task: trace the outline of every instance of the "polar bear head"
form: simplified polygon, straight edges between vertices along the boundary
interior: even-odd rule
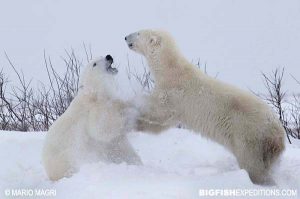
[[[170,49],[176,49],[175,43],[171,35],[168,33],[164,31],[150,30],[140,30],[140,31],[130,34],[125,37],[128,47],[132,50],[145,56],[145,57],[149,57],[161,54],[163,53],[165,49],[169,50]]]
[[[112,67],[113,61],[113,59],[111,55],[107,55],[104,57],[100,57],[95,59],[88,63],[83,72],[80,78],[80,88],[86,91],[91,92],[98,92],[96,93],[103,92],[107,92],[111,89],[113,89],[114,81],[114,80],[113,76],[117,74],[118,73],[117,69]]]

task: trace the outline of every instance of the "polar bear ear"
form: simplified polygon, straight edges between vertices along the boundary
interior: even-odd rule
[[[152,46],[155,46],[160,45],[161,41],[161,38],[159,36],[153,35],[151,36],[149,41]]]

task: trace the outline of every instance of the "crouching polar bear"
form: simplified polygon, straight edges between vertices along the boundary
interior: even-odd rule
[[[143,30],[124,37],[130,49],[145,56],[155,80],[155,87],[152,93],[148,98],[144,107],[137,125],[138,130],[145,131],[160,132],[164,129],[176,125],[179,121],[186,127],[196,132],[200,132],[204,135],[214,140],[228,148],[236,157],[240,167],[247,170],[252,181],[259,184],[272,183],[270,172],[271,167],[281,154],[285,147],[284,142],[284,130],[276,116],[265,103],[252,94],[243,91],[237,88],[219,81],[204,74],[196,67],[188,62],[179,51],[172,37],[168,33],[161,31]]]
[[[57,180],[65,176],[69,176],[78,169],[81,164],[86,162],[102,160],[117,163],[124,161],[130,164],[141,164],[141,160],[135,152],[126,137],[126,132],[130,131],[135,125],[135,120],[134,118],[137,113],[131,105],[116,98],[114,94],[114,84],[113,75],[117,73],[117,69],[110,67],[113,61],[112,56],[108,55],[104,58],[95,59],[87,65],[80,79],[80,88],[77,95],[72,102],[64,114],[56,120],[47,133],[45,144],[43,150],[43,163],[48,176],[52,180]]]

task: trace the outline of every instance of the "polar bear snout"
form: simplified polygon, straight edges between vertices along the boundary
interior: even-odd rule
[[[125,41],[126,41],[129,48],[132,49],[134,48],[134,44],[137,39],[137,38],[139,35],[139,33],[137,32],[130,34],[125,37]]]
[[[107,60],[105,61],[108,61],[110,65],[113,63],[113,59],[111,55],[106,55],[105,59]]]
[[[132,33],[128,35],[125,37],[125,41],[129,42],[133,42],[131,41],[137,38],[138,35],[139,37],[139,32],[134,32],[136,33]]]
[[[113,68],[112,65],[113,61],[113,57],[112,56],[108,54],[108,55],[105,56],[106,66],[106,71],[113,75],[116,75],[118,73],[118,69],[117,68]]]

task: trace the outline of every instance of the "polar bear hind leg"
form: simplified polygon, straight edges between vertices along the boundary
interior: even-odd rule
[[[71,166],[73,165],[70,161],[69,162],[67,157],[68,153],[69,152],[65,151],[58,154],[56,154],[44,160],[44,164],[48,175],[50,180],[55,181],[61,179],[61,178],[70,176],[77,170]]]
[[[247,142],[239,143],[244,147],[236,149],[236,155],[240,168],[245,169],[249,174],[250,179],[257,184],[274,185],[275,183],[271,176],[271,170],[272,165],[278,160],[280,155],[283,150],[284,144],[284,140],[280,138],[264,138],[266,139],[260,142],[256,140],[251,143]],[[255,146],[252,144],[256,142]]]

